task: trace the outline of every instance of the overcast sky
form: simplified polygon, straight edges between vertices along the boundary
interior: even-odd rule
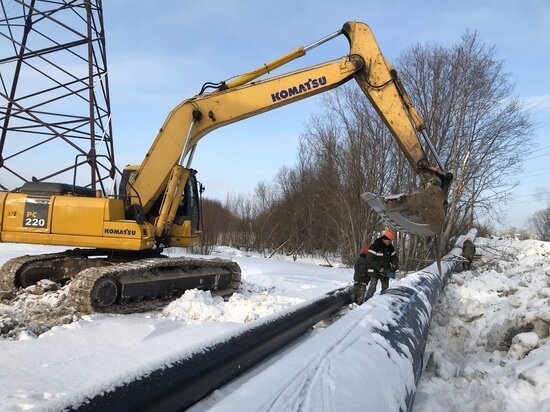
[[[414,43],[437,43],[447,46],[457,43],[467,30],[477,32],[480,40],[489,46],[495,46],[497,58],[502,60],[516,85],[516,94],[525,100],[532,114],[539,149],[526,159],[524,172],[516,177],[522,184],[515,192],[518,200],[503,207],[508,211],[504,225],[524,226],[527,217],[550,204],[549,166],[550,154],[550,80],[548,74],[550,63],[550,0],[513,1],[507,0],[445,2],[439,1],[411,0],[406,2],[368,1],[294,1],[280,0],[276,2],[235,0],[215,1],[172,1],[139,2],[128,0],[103,2],[117,164],[139,163],[170,110],[183,100],[198,93],[203,83],[220,81],[256,68],[298,47],[307,45],[337,30],[348,20],[362,21],[370,25],[386,58],[394,62],[403,51]],[[319,110],[319,98],[311,98],[214,131],[200,142],[192,166],[197,169],[208,197],[225,200],[227,194],[251,194],[258,181],[270,181],[281,167],[295,165],[298,140],[312,114]],[[343,56],[350,50],[344,37],[312,50],[308,55],[285,67],[284,71],[315,64]]]

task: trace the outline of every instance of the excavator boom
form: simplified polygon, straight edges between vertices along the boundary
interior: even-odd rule
[[[157,220],[157,234],[169,231],[173,217],[169,214],[170,205],[179,198],[176,182],[172,187],[168,183],[174,167],[183,167],[186,157],[189,168],[193,153],[200,139],[215,129],[334,88],[352,79],[356,81],[389,129],[412,166],[427,184],[436,188],[425,192],[419,192],[422,196],[421,202],[409,202],[408,196],[401,196],[398,207],[387,199],[368,195],[362,196],[383,219],[403,232],[422,235],[431,235],[440,230],[442,224],[443,206],[449,179],[448,173],[438,167],[431,166],[417,134],[424,129],[423,123],[398,78],[395,70],[384,58],[369,27],[361,22],[347,22],[340,30],[306,47],[300,47],[281,57],[231,81],[224,81],[217,84],[209,83],[217,89],[210,93],[204,93],[204,86],[200,94],[182,102],[167,117],[145,159],[135,174],[128,192],[133,193],[134,202],[139,201],[147,214],[160,195],[164,194],[162,219]],[[255,80],[263,75],[305,54],[309,50],[342,34],[350,41],[350,53],[339,60],[311,67],[264,80]],[[432,210],[437,210],[437,219],[432,218]]]
[[[236,78],[218,83],[205,83],[199,94],[183,101],[169,113],[141,164],[127,166],[123,171],[118,195],[106,196],[98,191],[67,184],[50,182],[29,182],[11,192],[0,192],[0,238],[2,242],[28,243],[73,246],[74,250],[38,256],[22,256],[6,262],[0,271],[0,289],[14,289],[28,286],[46,278],[61,283],[70,281],[70,295],[76,308],[82,312],[110,310],[113,305],[121,310],[143,308],[142,302],[162,299],[183,293],[186,289],[200,287],[224,296],[233,293],[240,285],[240,268],[234,262],[214,259],[168,259],[161,254],[163,246],[187,247],[198,243],[200,231],[200,187],[191,164],[198,143],[208,133],[218,128],[322,93],[355,79],[389,129],[414,169],[425,181],[426,187],[417,193],[391,198],[365,193],[363,197],[383,219],[400,231],[428,236],[440,230],[443,224],[446,193],[451,176],[443,170],[440,161],[436,167],[430,164],[417,135],[423,132],[424,125],[391,65],[384,59],[368,25],[358,22],[347,22],[341,29],[309,45],[295,50]],[[342,58],[266,79],[260,77],[304,55],[310,50],[340,35],[344,35],[350,42],[350,52]]]

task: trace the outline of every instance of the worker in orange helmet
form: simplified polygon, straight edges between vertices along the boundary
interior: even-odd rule
[[[364,245],[361,249],[358,257],[355,263],[354,268],[354,302],[359,305],[360,305],[365,301],[366,287],[370,279],[370,277],[367,272],[367,255],[369,248],[368,246]]]
[[[398,256],[392,243],[396,238],[395,231],[387,229],[383,234],[370,245],[367,255],[367,272],[370,277],[370,282],[366,297],[366,300],[370,299],[375,293],[378,280],[381,280],[382,294],[389,286],[389,281],[390,277],[395,277],[395,272],[398,268]]]

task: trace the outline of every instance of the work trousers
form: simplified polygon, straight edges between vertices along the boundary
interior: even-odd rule
[[[358,305],[360,305],[365,302],[366,284],[367,283],[355,281],[357,282],[354,282],[354,288],[353,292],[354,298],[354,302]]]
[[[471,269],[471,265],[473,260],[473,256],[464,256],[465,260],[466,259],[463,263],[463,270],[469,270]]]
[[[365,301],[371,298],[374,294],[376,290],[378,280],[380,280],[381,281],[382,293],[389,287],[389,278],[379,275],[374,275],[370,277],[370,282]]]

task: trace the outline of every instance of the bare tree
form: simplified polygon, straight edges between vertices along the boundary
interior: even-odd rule
[[[254,199],[249,196],[228,194],[224,206],[234,218],[228,227],[228,231],[224,233],[221,240],[223,245],[230,245],[242,249],[248,250],[253,248],[254,238],[252,223],[255,213]]]
[[[324,112],[313,117],[301,140],[301,150],[309,155],[311,166],[317,176],[318,207],[325,225],[331,228],[338,245],[337,249],[341,254],[344,261],[350,263],[354,261],[362,245],[371,243],[375,231],[381,229],[373,212],[359,196],[366,190],[384,193],[391,191],[393,173],[388,173],[395,165],[391,137],[386,128],[360,90],[353,85],[348,85],[325,95],[323,100]]]
[[[280,200],[274,186],[264,182],[259,182],[255,189],[255,204],[254,215],[251,221],[254,238],[253,246],[255,250],[263,252],[270,252],[274,248],[278,250],[287,243],[285,240],[279,246],[274,246],[276,231],[278,226],[281,222],[275,221],[275,215],[279,210]]]
[[[230,211],[223,206],[220,201],[203,197],[202,202],[202,226],[203,224],[200,246],[200,253],[205,254],[209,254],[214,246],[219,244],[223,244],[222,236],[231,232],[231,229],[235,224],[236,217],[232,215]]]
[[[550,207],[540,210],[534,213],[534,215],[529,219],[529,223],[532,228],[535,232],[538,239],[544,241],[550,241]]]
[[[427,129],[442,157],[445,167],[455,175],[455,181],[450,191],[448,214],[442,239],[445,244],[457,230],[461,230],[474,220],[474,206],[476,215],[498,215],[498,206],[506,201],[515,185],[515,177],[520,169],[522,159],[532,148],[532,124],[521,101],[513,95],[513,85],[508,74],[504,72],[504,63],[496,59],[495,49],[482,43],[475,33],[465,33],[458,44],[449,48],[436,45],[415,45],[408,49],[399,61],[400,75],[426,122]]]
[[[256,188],[256,199],[243,214],[230,207],[234,214],[247,219],[253,234],[254,247],[262,249],[283,250],[288,253],[339,252],[345,262],[352,263],[363,244],[369,244],[384,225],[359,196],[367,190],[383,195],[413,191],[421,183],[384,124],[356,85],[349,84],[323,95],[321,112],[313,116],[301,137],[297,166],[290,168],[283,168],[271,185],[263,183]],[[480,42],[475,34],[466,33],[456,46],[414,45],[399,59],[400,77],[425,121],[428,133],[432,138],[445,166],[456,177],[449,193],[449,205],[441,245],[444,249],[457,234],[462,233],[482,215],[496,214],[498,205],[505,201],[514,184],[513,178],[521,166],[521,160],[531,148],[532,125],[521,101],[513,95],[513,86],[502,62],[496,59],[494,49]],[[398,248],[403,268],[417,268],[433,258],[431,251],[434,240],[400,235]]]

